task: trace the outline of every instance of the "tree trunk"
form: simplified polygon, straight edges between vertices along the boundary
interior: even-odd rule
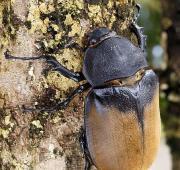
[[[170,0],[165,0],[167,1],[162,0],[162,5],[163,13],[162,24],[164,32],[163,33],[164,37],[167,37],[167,46],[168,62],[167,69],[161,73],[160,78],[162,87],[167,87],[163,89],[164,91],[164,98],[162,101],[162,106],[166,106],[162,108],[162,114],[163,112],[162,118],[165,124],[165,129],[167,137],[167,141],[171,149],[171,150],[173,157],[173,170],[179,170],[180,168],[180,3],[178,0],[174,0],[173,2]]]
[[[86,48],[86,37],[87,33],[97,27],[107,27],[114,30],[119,34],[127,37],[137,44],[136,36],[130,32],[129,26],[132,21],[134,13],[134,1],[122,0],[70,0],[0,0],[0,151],[0,169],[5,170],[11,169],[26,170],[32,169],[39,170],[44,169],[51,170],[62,169],[79,170],[84,168],[84,158],[79,142],[80,130],[83,124],[83,101],[86,94],[77,95],[67,108],[50,114],[50,113],[35,111],[23,111],[23,107],[29,108],[36,107],[40,108],[45,107],[53,107],[58,100],[64,100],[79,84],[72,81],[53,71],[48,72],[47,77],[43,74],[47,64],[42,60],[25,61],[17,60],[7,60],[4,56],[4,51],[9,50],[12,55],[17,56],[24,56],[28,57],[37,56],[44,54],[50,54],[55,56],[59,62],[69,69],[75,72],[82,70],[82,66],[84,54],[81,48]]]

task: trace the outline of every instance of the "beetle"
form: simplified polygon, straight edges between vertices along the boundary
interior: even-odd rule
[[[69,103],[75,95],[89,89],[85,102],[84,117],[84,126],[80,140],[86,159],[85,166],[85,170],[89,170],[93,164],[99,170],[147,170],[152,163],[156,154],[160,141],[160,123],[159,100],[159,85],[157,76],[147,63],[145,50],[146,42],[146,38],[143,34],[143,29],[136,24],[137,16],[132,23],[131,28],[137,36],[139,44],[139,47],[132,44],[128,39],[121,36],[105,27],[95,28],[88,36],[88,45],[85,54],[82,73],[74,73],[63,66],[57,61],[55,57],[48,55],[44,55],[37,57],[15,57],[10,55],[8,51],[5,52],[6,59],[16,59],[27,60],[44,59],[57,71],[63,75],[77,82],[87,79],[87,83],[80,85],[64,102],[58,102],[55,107],[49,109],[45,108],[40,111],[52,111],[66,108]],[[137,6],[138,10],[139,12],[139,6]]]

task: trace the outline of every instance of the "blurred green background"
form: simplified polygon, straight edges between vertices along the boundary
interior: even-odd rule
[[[142,5],[141,15],[139,19],[139,25],[144,26],[145,30],[145,34],[148,36],[147,43],[148,60],[150,61],[151,65],[159,76],[160,82],[160,97],[161,117],[163,126],[162,131],[162,147],[161,145],[158,161],[154,164],[158,164],[151,169],[156,168],[156,170],[180,170],[180,0],[139,0],[138,3]],[[168,146],[167,148],[166,143]]]

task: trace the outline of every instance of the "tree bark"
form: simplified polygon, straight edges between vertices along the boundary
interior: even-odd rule
[[[67,108],[67,109],[52,113],[40,112],[36,111],[28,112],[23,111],[22,106],[29,108],[36,106],[41,108],[42,106],[50,107],[54,106],[57,100],[64,100],[79,84],[72,81],[51,70],[45,78],[43,73],[47,65],[41,60],[26,61],[16,60],[6,60],[3,53],[8,49],[13,56],[24,56],[28,57],[37,56],[44,54],[50,54],[55,56],[59,62],[69,69],[75,72],[82,70],[82,66],[84,54],[78,47],[86,48],[86,34],[97,27],[107,27],[128,38],[137,44],[137,40],[134,34],[130,32],[129,26],[132,21],[134,13],[134,1],[122,0],[91,0],[93,1],[78,0],[0,0],[0,152],[0,169],[5,170],[11,169],[24,170],[28,170],[32,169],[39,170],[43,169],[51,170],[61,169],[78,170],[83,169],[84,165],[84,157],[79,142],[80,130],[83,124],[83,113],[85,94],[77,95]]]
[[[161,82],[161,87],[165,87],[167,88],[162,88],[164,95],[163,94],[162,104],[162,108],[161,112],[162,113],[162,118],[165,124],[165,130],[167,138],[167,141],[171,149],[172,154],[173,158],[173,170],[179,170],[180,168],[180,129],[180,74],[180,59],[179,61],[180,55],[180,2],[177,0],[172,1],[168,0],[162,2],[163,16],[162,20],[163,32],[163,37],[167,37],[166,40],[167,47],[168,61],[166,70],[162,71],[160,76]]]

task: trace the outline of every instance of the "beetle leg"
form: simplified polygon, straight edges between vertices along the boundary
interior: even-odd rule
[[[42,112],[40,111],[47,112],[54,112],[56,111],[65,109],[72,100],[76,95],[83,92],[89,88],[90,86],[90,84],[88,83],[81,85],[76,89],[68,96],[66,100],[57,102],[58,103],[54,106],[48,109],[48,108],[37,109],[35,108],[27,108],[23,107],[23,110],[27,112],[28,111],[37,111]]]
[[[36,57],[16,57],[9,54],[7,50],[4,54],[6,59],[10,59],[27,60],[32,60],[43,59],[49,64],[50,64],[53,69],[51,70],[57,71],[64,76],[73,80],[77,82],[79,82],[85,79],[82,73],[81,72],[77,73],[79,72],[73,72],[69,70],[59,63],[55,57],[48,55],[44,55]],[[46,71],[47,73],[47,70]]]
[[[146,48],[146,44],[147,36],[143,34],[144,32],[144,28],[137,25],[137,21],[139,16],[140,16],[140,11],[141,7],[138,3],[137,5],[136,3],[137,13],[134,18],[133,23],[131,25],[132,30],[133,30],[136,35],[138,39],[138,42],[140,47],[143,51],[144,52]]]
[[[136,4],[135,6],[137,10],[137,13],[134,18],[134,22],[137,22],[138,18],[139,18],[141,9],[141,5],[140,4]]]
[[[68,97],[65,101],[57,103],[58,104],[54,107],[58,110],[60,110],[61,108],[61,110],[67,107],[67,106],[76,95],[81,93],[88,89],[90,86],[90,84],[88,83],[84,84],[81,85],[70,94],[70,96],[68,96]]]
[[[51,70],[53,71],[57,71],[58,72],[64,76],[73,80],[76,82],[79,82],[85,79],[82,73],[80,72],[73,72],[69,70],[59,63],[55,57],[51,56],[44,56],[44,58],[48,64],[50,64],[52,68]]]
[[[93,165],[90,155],[87,144],[87,138],[86,140],[85,132],[84,128],[81,128],[80,137],[79,139],[81,147],[84,153],[85,159],[85,165],[84,170],[90,170],[91,166]]]
[[[90,162],[86,159],[85,162],[85,168],[83,169],[87,170],[90,170],[91,166]]]

